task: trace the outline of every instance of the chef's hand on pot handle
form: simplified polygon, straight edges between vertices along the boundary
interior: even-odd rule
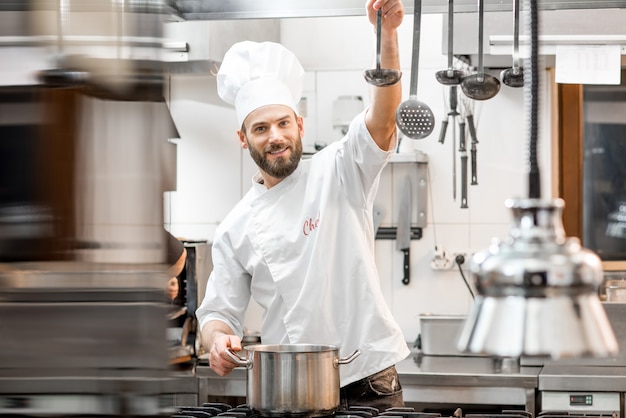
[[[209,362],[211,369],[221,376],[225,376],[231,372],[234,368],[239,366],[228,356],[225,350],[229,348],[234,351],[239,351],[242,349],[241,344],[241,339],[235,335],[222,334],[214,339],[210,349]]]

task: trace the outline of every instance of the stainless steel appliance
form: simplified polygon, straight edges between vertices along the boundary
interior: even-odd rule
[[[341,409],[332,414],[326,415],[305,415],[287,412],[277,415],[271,415],[272,417],[285,418],[310,418],[314,417],[323,418],[373,418],[377,417],[410,418],[435,418],[445,416],[437,412],[427,412],[419,411],[412,407],[394,407],[383,410],[368,406],[353,405],[345,409]],[[269,417],[270,415],[260,414],[246,404],[233,406],[223,402],[206,402],[199,406],[178,406],[175,413],[170,417],[174,418],[195,417],[204,417],[208,418],[216,416],[234,418],[252,418]],[[456,408],[453,413],[454,418],[494,418],[531,418],[532,414],[526,411],[501,409],[497,412],[464,414],[462,408]]]
[[[115,415],[155,416],[162,413],[162,394],[178,392],[186,384],[170,376],[166,358],[165,321],[166,305],[163,301],[162,278],[164,274],[160,265],[122,266],[118,265],[96,266],[83,263],[33,262],[0,265],[0,327],[3,337],[0,341],[0,415],[45,416],[82,416],[94,414]]]
[[[603,306],[614,330],[622,349],[619,354],[608,358],[592,358],[564,359],[556,361],[550,360],[541,361],[536,359],[534,364],[543,365],[538,377],[538,387],[537,410],[538,415],[544,415],[548,418],[556,414],[572,416],[606,416],[625,417],[624,400],[626,389],[626,353],[623,348],[626,341],[626,324],[623,319],[626,314],[626,304],[619,302],[603,302]],[[525,359],[525,363],[532,363],[534,359]]]
[[[0,18],[0,63],[0,82],[0,258],[0,416],[163,416],[165,399],[181,392],[198,392],[196,382],[172,376],[167,361],[165,282],[165,246],[163,242],[163,191],[172,190],[171,166],[173,145],[167,139],[177,137],[164,98],[160,35],[163,19],[170,14],[164,1],[103,1],[23,2],[2,3]]]
[[[622,393],[613,391],[609,392],[576,390],[574,391],[546,391],[541,393],[541,399],[542,409],[538,416],[546,418],[553,418],[565,414],[573,418],[578,417],[600,416],[619,417],[623,416],[622,413],[621,399]],[[589,378],[589,376],[578,376],[583,379]]]
[[[396,365],[403,391],[403,398],[408,407],[412,407],[419,411],[438,412],[449,416],[459,407],[468,412],[491,412],[509,409],[534,413],[535,409],[537,378],[541,367],[514,364],[485,357],[439,356],[425,356],[414,353]],[[199,404],[218,401],[238,405],[246,402],[246,369],[242,367],[234,369],[227,377],[218,376],[207,365],[199,364],[196,368],[196,376],[198,380],[198,396]]]

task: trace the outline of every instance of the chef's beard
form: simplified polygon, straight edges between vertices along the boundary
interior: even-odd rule
[[[294,147],[290,147],[292,152],[289,158],[280,157],[271,161],[265,156],[267,151],[278,150],[284,148],[285,144],[278,144],[274,145],[268,149],[264,149],[262,154],[253,146],[248,141],[248,147],[252,158],[260,169],[272,177],[282,179],[287,177],[295,171],[302,157],[302,142],[299,136],[298,140],[294,142]]]

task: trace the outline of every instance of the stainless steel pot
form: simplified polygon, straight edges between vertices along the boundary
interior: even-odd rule
[[[250,408],[263,416],[309,416],[330,415],[338,409],[340,399],[339,365],[349,363],[362,353],[358,349],[348,357],[340,359],[338,355],[338,347],[329,345],[293,344],[281,344],[277,345],[253,345],[245,347],[249,357],[243,358],[230,349],[226,352],[237,365],[247,367],[247,400]]]

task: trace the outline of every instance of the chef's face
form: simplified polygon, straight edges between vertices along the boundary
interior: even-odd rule
[[[261,170],[268,175],[276,179],[281,180],[291,174],[297,167],[302,155],[303,120],[291,108],[281,105],[269,105],[257,109],[248,115],[244,121],[242,128],[238,133],[243,147],[249,149],[251,156]]]

